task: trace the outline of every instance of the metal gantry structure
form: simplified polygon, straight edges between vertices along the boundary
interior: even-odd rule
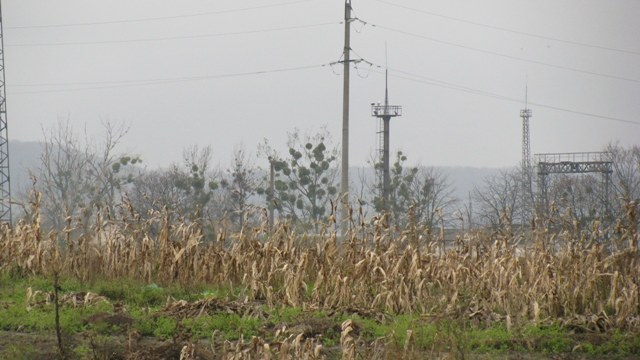
[[[613,172],[613,164],[609,153],[605,152],[580,152],[576,153],[555,153],[537,154],[535,155],[537,167],[539,194],[539,203],[542,214],[546,214],[548,207],[548,176],[554,174],[574,174],[597,173],[602,174],[605,191],[605,214],[610,215],[610,196],[611,176]]]
[[[381,168],[379,168],[382,187],[381,189],[382,207],[384,211],[389,211],[388,207],[390,194],[390,122],[391,118],[402,116],[402,107],[397,105],[389,105],[388,82],[388,69],[385,73],[385,96],[384,105],[373,103],[371,111],[372,116],[379,119],[379,134],[378,146]]]
[[[4,61],[5,57],[4,48],[2,6],[0,1],[0,223],[7,223],[11,224],[12,217],[11,210],[10,170],[9,163],[9,151],[7,121],[6,102],[5,70]]]

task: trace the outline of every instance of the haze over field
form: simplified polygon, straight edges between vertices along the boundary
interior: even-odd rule
[[[32,183],[30,177],[31,173],[36,174],[38,169],[42,166],[40,159],[44,144],[33,142],[26,142],[14,141],[10,143],[10,152],[12,155],[11,170],[12,184],[12,190],[20,200],[27,194],[32,187]],[[436,169],[446,175],[452,189],[454,197],[462,201],[467,201],[469,194],[476,186],[480,186],[483,180],[487,177],[498,173],[499,169],[491,168],[449,167],[439,167]],[[374,170],[368,166],[352,167],[350,171],[352,175],[352,182],[355,191],[359,190],[361,185],[361,173],[366,181],[368,186],[372,186],[375,182],[375,177]],[[266,177],[266,172],[263,168],[260,172],[260,178]],[[227,163],[222,165],[229,166]]]
[[[141,155],[149,166],[164,166],[181,159],[183,147],[193,144],[212,145],[216,163],[228,164],[235,146],[242,144],[251,152],[264,137],[283,151],[287,132],[296,128],[313,133],[325,124],[339,145],[342,107],[342,68],[328,64],[339,61],[343,48],[344,1],[315,0],[289,1],[274,0],[161,2],[148,0],[132,1],[15,0],[3,2],[9,132],[11,140],[42,141],[42,129],[54,126],[59,118],[69,119],[73,126],[97,135],[103,121],[122,122],[132,127],[120,150]],[[640,49],[638,45],[640,2],[627,0],[604,1],[483,1],[353,0],[354,15],[363,21],[353,22],[352,58],[370,61],[359,63],[352,73],[351,112],[351,165],[364,166],[375,148],[377,121],[370,117],[370,103],[382,101],[384,80],[379,67],[385,65],[385,42],[388,48],[391,102],[404,106],[405,116],[392,122],[391,134],[392,149],[403,148],[413,162],[429,165],[492,167],[515,166],[520,159],[520,110],[523,106],[525,83],[529,87],[532,152],[600,151],[607,142],[618,139],[623,147],[637,144],[640,131]]]

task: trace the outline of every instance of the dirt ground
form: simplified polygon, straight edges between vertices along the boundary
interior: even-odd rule
[[[195,343],[177,340],[160,341],[153,338],[134,338],[123,334],[97,338],[90,337],[85,334],[80,334],[73,337],[66,337],[62,340],[66,343],[65,359],[102,359],[145,360],[180,359],[182,349],[187,345],[193,355],[189,360],[207,360],[222,359],[221,344],[215,344],[212,349],[210,341],[202,341]],[[60,359],[56,338],[54,334],[43,334],[0,331],[0,359],[17,359],[49,360]],[[595,358],[580,354],[567,354],[553,355],[532,353],[484,354],[466,354],[462,357],[451,354],[414,354],[409,357],[404,357],[400,354],[388,353],[387,359],[454,359],[459,358],[479,360],[489,359],[510,360],[540,360],[544,359],[563,360],[586,360]],[[323,354],[329,359],[340,359],[340,348],[326,349]],[[631,360],[635,357],[598,357],[598,359],[608,359]],[[315,329],[311,332],[317,332],[323,329]]]
[[[238,342],[225,342],[221,339],[213,338],[208,340],[192,341],[189,335],[177,330],[173,339],[166,340],[150,337],[141,337],[134,331],[128,331],[134,320],[127,313],[119,311],[115,313],[104,312],[95,314],[85,320],[85,324],[95,326],[100,325],[111,329],[108,335],[87,331],[71,336],[62,334],[64,359],[123,359],[132,360],[181,359],[181,354],[188,353],[186,360],[208,360],[229,359],[233,354],[240,353],[250,354],[252,347],[264,345],[252,339],[245,339],[238,346]],[[62,359],[55,332],[25,332],[19,331],[0,331],[0,360],[19,359],[49,360]],[[561,360],[596,359],[583,354],[574,353],[553,355],[536,353],[468,354],[439,354],[414,352],[410,354],[402,354],[403,349],[385,348],[383,352],[377,354],[376,358],[383,356],[388,359],[502,359],[527,360],[548,359]],[[300,334],[305,339],[314,339],[329,333],[340,334],[341,328],[330,318],[301,317],[288,324],[265,323],[259,335],[265,337],[285,327],[284,336],[294,337]],[[227,310],[238,304],[232,303],[222,304],[216,301],[207,301],[193,304],[178,302],[164,310],[169,315],[181,317],[195,317],[204,310],[218,311],[222,305]],[[580,343],[598,344],[603,341],[603,337],[596,334],[573,334]],[[329,360],[341,358],[341,348],[337,346],[330,348],[324,346],[320,354]],[[371,357],[367,343],[360,343],[358,352],[363,360]],[[633,359],[634,357],[611,356],[603,359]],[[296,359],[290,353],[288,357],[273,356],[278,359]],[[234,312],[244,312],[248,309],[234,309]],[[359,330],[356,326],[353,334],[357,337]],[[277,343],[272,343],[273,351],[278,347]],[[369,318],[371,314],[360,314]],[[232,358],[242,359],[255,357]]]
[[[82,334],[71,337],[66,337],[62,340],[65,344],[65,357],[69,359],[135,359],[139,360],[154,359],[180,359],[181,350],[187,343],[168,341],[159,341],[153,338],[131,339],[124,335],[94,338]],[[0,359],[23,359],[44,360],[61,359],[55,335],[30,333],[10,332],[2,331],[0,335]],[[215,359],[209,345],[205,343],[196,343],[194,353],[197,359]]]

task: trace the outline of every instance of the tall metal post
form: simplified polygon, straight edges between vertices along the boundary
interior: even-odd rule
[[[385,211],[388,211],[389,201],[391,189],[390,182],[390,123],[391,117],[386,115],[383,119],[383,132],[384,136],[383,155],[383,193],[384,207]]]
[[[382,132],[382,140],[381,149],[379,149],[382,165],[381,171],[382,189],[381,193],[383,202],[382,205],[382,210],[386,213],[389,209],[389,201],[391,189],[390,181],[390,120],[395,117],[402,116],[402,107],[395,105],[389,105],[388,82],[388,70],[385,73],[385,100],[383,105],[372,103],[372,116],[381,119],[383,125],[381,130]]]
[[[530,149],[530,143],[529,120],[532,115],[532,111],[528,107],[528,90],[525,91],[525,108],[519,112],[522,119],[522,211],[522,221],[523,227],[530,219],[531,211],[533,202],[532,173]]]
[[[602,175],[604,175],[605,197],[604,202],[605,200],[605,212],[604,217],[608,223],[612,218],[611,215],[610,196],[611,176],[612,172],[606,172]]]
[[[11,211],[10,171],[9,164],[9,153],[7,123],[6,104],[5,72],[4,61],[4,46],[3,27],[1,3],[0,4],[0,223],[11,223],[12,218]]]
[[[273,230],[274,222],[274,207],[275,185],[275,170],[272,157],[269,157],[270,169],[270,176],[269,189],[271,197],[268,208],[269,208],[269,228]]]
[[[342,154],[341,177],[341,185],[340,198],[342,203],[341,224],[341,235],[346,236],[348,229],[349,205],[349,178],[348,174],[349,168],[349,97],[350,63],[350,42],[351,4],[351,0],[345,0],[345,25],[344,48],[343,97],[343,114],[342,137]]]
[[[548,172],[545,165],[538,162],[537,168],[538,174],[538,201],[537,212],[536,216],[540,217],[542,219],[546,219],[549,210],[548,205]]]

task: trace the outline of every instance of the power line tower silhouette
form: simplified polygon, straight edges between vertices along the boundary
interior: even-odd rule
[[[520,116],[522,120],[522,170],[522,218],[523,224],[530,220],[532,214],[533,200],[532,177],[532,173],[530,147],[530,140],[529,121],[532,116],[532,111],[528,107],[528,88],[525,91],[525,108],[520,111]]]
[[[382,186],[381,190],[382,206],[383,211],[387,212],[389,210],[390,186],[390,122],[391,118],[402,116],[402,107],[397,105],[389,105],[388,84],[388,69],[385,72],[385,101],[383,105],[374,103],[372,105],[372,116],[379,119],[379,135],[378,146],[380,159],[379,172]]]
[[[9,164],[9,153],[7,123],[6,98],[4,54],[4,41],[2,7],[0,1],[0,223],[11,223],[12,218],[11,211],[10,171]]]

